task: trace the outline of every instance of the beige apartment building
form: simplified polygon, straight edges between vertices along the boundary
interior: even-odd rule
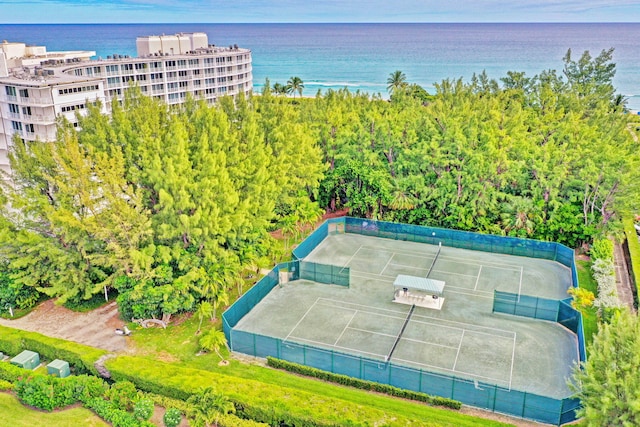
[[[209,44],[206,33],[181,33],[176,35],[139,37],[136,41],[137,57],[116,54],[103,59],[90,59],[97,54],[93,51],[47,52],[45,46],[28,46],[23,43],[0,42],[0,170],[9,172],[8,151],[16,134],[25,141],[41,140],[48,141],[55,139],[57,119],[62,116],[72,123],[76,122],[76,113],[86,109],[88,104],[100,102],[106,114],[113,99],[121,99],[125,90],[133,84],[141,88],[142,93],[170,104],[182,104],[189,94],[194,98],[213,103],[221,96],[247,94],[253,89],[251,51],[236,46],[220,47]]]

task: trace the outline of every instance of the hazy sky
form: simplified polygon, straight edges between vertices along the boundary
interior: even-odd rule
[[[226,23],[257,22],[640,22],[640,1],[626,0],[395,0],[105,0],[0,0],[0,23]]]

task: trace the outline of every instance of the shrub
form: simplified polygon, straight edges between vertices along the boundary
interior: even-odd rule
[[[278,369],[282,369],[290,372],[315,378],[347,386],[386,394],[397,397],[428,403],[432,405],[442,406],[454,409],[460,409],[462,405],[459,401],[404,389],[384,384],[358,379],[344,375],[336,374],[318,369],[271,357],[267,357],[268,365]]]
[[[30,377],[20,380],[15,384],[15,391],[17,396],[26,404],[41,409],[50,411],[70,405],[76,402],[73,395],[73,388],[71,382],[65,381],[55,377],[37,375],[39,376]]]
[[[601,239],[594,239],[593,243],[591,247],[590,252],[591,257],[595,260],[600,259],[613,259],[614,249],[613,242],[608,239],[605,238]]]
[[[109,387],[105,381],[97,377],[86,375],[68,377],[68,380],[72,383],[73,389],[73,395],[75,399],[83,403],[85,403],[91,399],[97,397],[102,397]]]
[[[175,408],[168,408],[165,413],[163,417],[163,422],[166,427],[177,427],[180,423],[182,419],[182,415],[181,411]]]
[[[111,385],[110,389],[106,391],[105,396],[111,403],[113,407],[128,410],[132,410],[136,399],[137,399],[137,390],[134,384],[127,380],[123,381],[119,381]]]
[[[19,367],[9,363],[0,363],[0,380],[4,380],[13,383],[17,382],[20,378],[24,377],[35,374],[31,371],[27,371]]]
[[[14,386],[11,382],[3,380],[0,380],[0,390],[5,391],[9,391],[13,390]]]
[[[149,420],[153,414],[154,408],[154,404],[152,400],[147,398],[143,398],[136,401],[134,405],[133,412],[135,418],[139,420]]]

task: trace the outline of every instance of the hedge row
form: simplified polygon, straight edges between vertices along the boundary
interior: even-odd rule
[[[632,279],[635,286],[636,290],[640,284],[640,245],[636,231],[634,226],[634,222],[632,218],[625,218],[623,221],[625,235],[626,235],[631,262],[632,275]],[[638,302],[640,302],[640,296],[636,295]]]
[[[40,357],[49,360],[61,359],[67,361],[73,367],[76,374],[88,374],[99,375],[94,366],[94,362],[107,353],[107,351],[72,342],[45,336],[38,333],[19,330],[12,328],[0,326],[0,352],[15,356],[24,350],[30,350],[39,353]]]
[[[463,404],[459,401],[442,397],[429,395],[424,393],[403,389],[389,385],[359,379],[314,368],[275,358],[268,356],[267,361],[268,365],[277,369],[282,369],[297,374],[311,377],[338,384],[356,388],[385,394],[396,397],[428,403],[429,405],[441,406],[453,409],[460,409]]]
[[[2,362],[0,365],[0,379],[11,383],[15,383],[21,378],[25,376],[25,374],[35,374],[32,372],[27,371],[17,366],[7,362]]]
[[[107,361],[106,365],[115,380],[131,380],[140,390],[181,400],[185,400],[197,390],[211,386],[223,393],[235,404],[237,416],[275,426],[285,425],[300,427],[321,427],[370,425],[403,426],[420,425],[417,420],[411,420],[396,413],[388,414],[379,409],[346,402],[340,399],[247,379],[243,379],[200,370],[181,367],[170,364],[128,356],[121,356]]]

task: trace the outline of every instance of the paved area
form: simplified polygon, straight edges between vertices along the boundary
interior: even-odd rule
[[[621,244],[614,244],[614,261],[616,276],[616,281],[618,296],[623,306],[628,307],[633,312],[635,312],[633,289],[633,286],[630,279],[628,271],[629,271],[623,248]]]
[[[124,322],[119,319],[118,310],[115,301],[90,312],[86,313],[78,313],[61,306],[55,305],[52,300],[48,300],[37,307],[34,311],[19,319],[6,319],[0,318],[0,325],[6,326],[18,329],[37,332],[49,336],[63,339],[114,352],[126,350],[128,338],[115,334],[115,329],[124,327]]]

